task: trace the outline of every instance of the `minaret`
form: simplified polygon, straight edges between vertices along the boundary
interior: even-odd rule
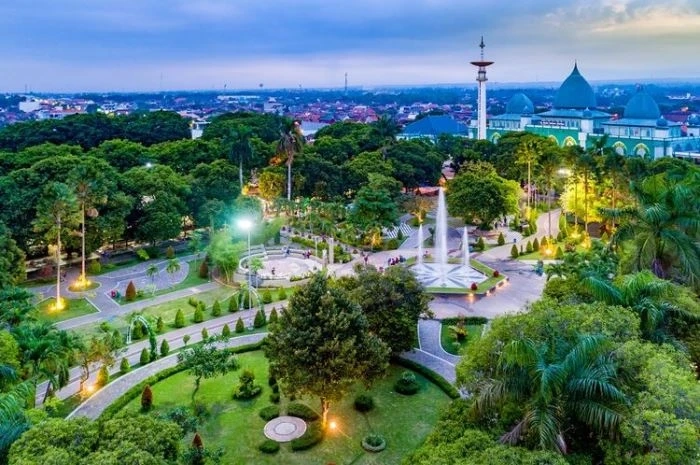
[[[493,61],[484,61],[484,51],[485,45],[482,35],[480,44],[481,52],[479,61],[472,61],[471,64],[478,67],[477,81],[478,83],[478,106],[477,110],[478,114],[478,139],[487,139],[486,128],[487,119],[486,116],[486,83],[487,79],[486,74],[486,67],[494,63]]]

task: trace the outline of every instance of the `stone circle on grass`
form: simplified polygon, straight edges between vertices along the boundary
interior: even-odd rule
[[[280,416],[268,422],[264,428],[264,435],[268,438],[278,442],[287,442],[300,437],[304,434],[307,428],[306,422],[298,417],[286,416]]]

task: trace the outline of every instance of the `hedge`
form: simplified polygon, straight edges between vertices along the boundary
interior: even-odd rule
[[[103,420],[108,420],[112,418],[130,402],[141,394],[146,385],[153,385],[171,376],[187,369],[184,365],[178,364],[178,365],[168,368],[153,375],[133,386],[104,410],[98,419]],[[248,344],[233,348],[227,349],[234,353],[244,353],[262,349],[262,341],[256,343]]]
[[[273,454],[277,453],[280,449],[280,444],[273,440],[269,439],[265,439],[258,447],[260,451],[266,454]]]
[[[468,317],[459,317],[445,318],[441,320],[443,325],[452,325],[459,324],[463,323],[467,325],[483,325],[488,323],[488,318],[475,316],[470,316]]]
[[[308,421],[313,421],[319,419],[319,414],[315,411],[306,405],[301,403],[295,402],[291,402],[287,408],[287,415],[301,418]]]
[[[291,441],[291,449],[294,451],[308,450],[323,440],[324,434],[320,424],[316,423],[312,423],[308,425],[306,432],[302,436]]]
[[[392,362],[414,371],[420,374],[432,382],[446,394],[453,399],[461,398],[457,388],[439,374],[413,361],[396,356],[392,358]]]
[[[264,421],[269,421],[275,418],[279,417],[280,411],[279,406],[275,405],[270,405],[263,408],[259,411],[259,415]]]

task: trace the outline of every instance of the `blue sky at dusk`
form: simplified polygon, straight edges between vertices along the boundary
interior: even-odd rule
[[[635,79],[673,77],[698,77],[700,58],[700,0],[526,0],[516,1],[460,0],[185,0],[33,0],[1,2],[0,9],[0,91],[21,92],[25,85],[36,91],[160,90],[174,89],[252,88],[263,82],[266,88],[342,86],[344,72],[348,71],[350,85],[449,83],[473,83],[476,74],[468,62],[478,57],[479,36],[485,35],[487,57],[497,63],[488,70],[491,82],[562,81],[576,60],[588,79]]]

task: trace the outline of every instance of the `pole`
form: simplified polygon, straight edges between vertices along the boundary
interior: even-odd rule
[[[249,311],[252,307],[252,288],[251,271],[252,273],[251,266],[251,244],[250,227],[248,230],[248,283],[249,289],[248,288]]]

